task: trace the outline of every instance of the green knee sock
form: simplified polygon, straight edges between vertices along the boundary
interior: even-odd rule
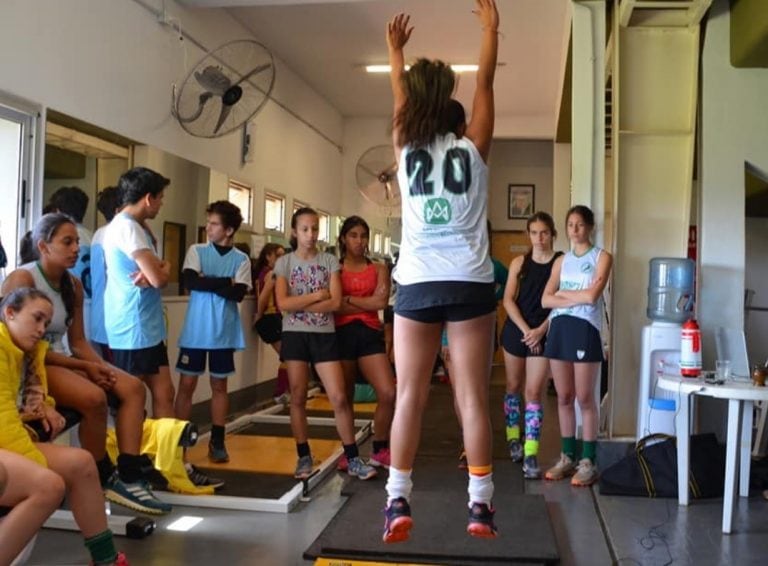
[[[576,446],[576,440],[575,436],[573,437],[562,437],[561,444],[562,442],[562,452],[572,460],[575,460]]]
[[[95,565],[101,565],[112,564],[117,558],[117,552],[114,543],[112,531],[108,529],[85,540],[85,544]]]
[[[584,441],[582,448],[582,458],[589,459],[594,464],[596,457],[596,449],[597,441]]]

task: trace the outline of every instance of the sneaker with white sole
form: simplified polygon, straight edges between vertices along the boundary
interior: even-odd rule
[[[311,455],[306,455],[298,458],[294,476],[297,479],[303,480],[308,478],[312,475],[313,469],[313,461]]]
[[[571,479],[571,485],[581,487],[586,487],[595,483],[599,476],[598,470],[595,464],[589,458],[584,458],[579,461],[576,472]]]
[[[377,452],[371,453],[369,460],[370,465],[377,467],[390,468],[391,454],[389,448],[382,448]]]
[[[225,485],[225,480],[208,475],[192,464],[186,464],[185,466],[189,479],[195,486],[202,487],[212,487],[215,489],[219,489]]]
[[[569,456],[561,453],[559,461],[545,473],[545,480],[558,481],[571,476],[576,472],[576,464]]]
[[[522,462],[524,457],[524,452],[523,445],[519,439],[513,439],[508,441],[508,449],[512,462]]]
[[[375,468],[367,464],[358,456],[348,460],[348,467],[347,471],[348,475],[355,477],[362,480],[367,480],[375,477],[378,473]]]
[[[523,474],[525,479],[541,479],[541,471],[537,459],[537,455],[529,455],[524,458],[522,469],[523,469]]]
[[[105,498],[111,502],[118,504],[138,512],[154,515],[161,515],[166,514],[172,511],[172,507],[170,504],[160,501],[152,492],[147,482],[140,480],[136,482],[130,483],[123,482],[115,472],[104,492]]]

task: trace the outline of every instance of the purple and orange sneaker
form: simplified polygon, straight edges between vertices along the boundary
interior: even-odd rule
[[[399,497],[392,500],[384,511],[386,519],[383,540],[386,543],[402,542],[408,540],[413,523],[410,507],[407,501],[404,497]]]
[[[467,531],[470,535],[480,538],[495,538],[497,535],[497,529],[493,521],[495,511],[492,507],[484,503],[472,503],[469,510],[469,515]]]

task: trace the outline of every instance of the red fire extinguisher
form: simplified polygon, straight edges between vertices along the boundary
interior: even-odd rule
[[[701,335],[699,327],[695,319],[692,319],[685,322],[682,327],[681,338],[681,348],[680,361],[681,375],[684,377],[698,377],[701,372],[702,361],[701,354]]]

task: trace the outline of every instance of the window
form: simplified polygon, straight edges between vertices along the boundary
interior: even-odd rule
[[[378,254],[382,252],[382,235],[380,231],[374,229],[373,237],[372,253]]]
[[[330,216],[326,213],[318,210],[319,224],[319,234],[318,239],[323,242],[330,243]]]
[[[382,253],[386,256],[390,256],[391,254],[391,236],[388,235],[384,237],[384,240]]]
[[[297,200],[293,200],[293,209],[292,213],[294,213],[298,210],[302,208],[310,208],[308,204],[302,202]]]
[[[265,230],[279,232],[284,232],[285,228],[284,224],[285,210],[285,200],[282,196],[269,192],[265,192]]]
[[[243,183],[231,179],[229,180],[228,195],[228,200],[239,208],[243,217],[243,223],[247,225],[252,225],[252,191],[251,187]]]

